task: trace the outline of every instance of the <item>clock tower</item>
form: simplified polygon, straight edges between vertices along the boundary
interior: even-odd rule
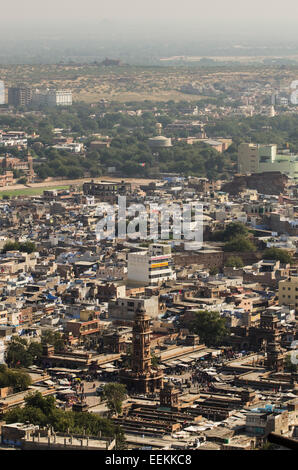
[[[150,335],[151,335],[150,322],[150,318],[143,309],[139,309],[136,314],[135,321],[133,329],[133,344],[132,367],[132,371],[138,373],[149,372],[151,369]]]
[[[144,309],[140,308],[136,313],[133,329],[132,350],[132,368],[121,370],[119,375],[120,381],[125,384],[130,391],[142,393],[150,393],[162,389],[163,385],[163,373],[161,369],[151,367],[151,353],[150,349],[151,343],[151,339],[150,316],[146,314]]]

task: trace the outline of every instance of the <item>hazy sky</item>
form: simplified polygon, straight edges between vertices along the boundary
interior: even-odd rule
[[[217,21],[223,20],[231,22],[240,21],[245,24],[249,20],[263,21],[264,23],[281,21],[281,26],[285,26],[287,22],[293,24],[298,18],[298,3],[294,0],[186,0],[83,0],[9,0],[1,5],[1,16],[0,21],[12,20],[23,23],[42,20],[47,22],[55,20],[74,21],[81,20],[90,21],[106,19],[144,20],[149,19],[188,20],[200,22],[204,20]]]

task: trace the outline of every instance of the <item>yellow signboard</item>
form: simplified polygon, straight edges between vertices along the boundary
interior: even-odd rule
[[[155,268],[164,267],[168,266],[168,262],[165,262],[161,263],[153,264],[152,263],[151,268]]]

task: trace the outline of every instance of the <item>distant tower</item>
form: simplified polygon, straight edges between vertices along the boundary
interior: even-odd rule
[[[284,362],[282,350],[279,344],[275,342],[273,342],[268,344],[267,351],[267,358],[265,364],[268,369],[273,370],[277,372],[279,372],[283,371],[284,367]]]
[[[269,111],[269,117],[275,117],[276,114],[274,106],[272,106],[274,105],[270,106]]]
[[[6,153],[2,164],[3,168],[5,171],[8,170],[9,166],[9,161],[8,163],[9,158],[9,154],[7,153]]]
[[[133,348],[132,355],[132,368],[128,370],[126,369],[120,371],[120,381],[126,384],[128,389],[142,393],[153,392],[163,387],[163,372],[158,369],[151,369],[151,353],[150,348],[151,342],[150,338],[151,334],[150,321],[150,317],[146,314],[144,309],[140,308],[136,313],[133,329],[133,339],[132,344]]]
[[[35,173],[34,175],[33,164],[33,159],[31,154],[29,150],[27,154],[28,170],[28,182],[32,182],[34,178]]]
[[[159,123],[156,123],[157,134],[160,135],[162,134],[162,128],[163,128],[162,124],[158,122]]]
[[[132,370],[138,373],[143,373],[151,370],[150,336],[151,332],[150,325],[150,317],[146,314],[144,310],[140,309],[137,313],[133,330],[133,347]]]
[[[180,392],[174,386],[171,382],[167,382],[164,384],[164,388],[160,391],[160,406],[162,407],[173,408],[178,407],[179,403],[179,396]]]

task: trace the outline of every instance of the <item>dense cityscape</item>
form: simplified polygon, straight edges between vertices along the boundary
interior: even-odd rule
[[[297,58],[291,49],[289,56],[243,57],[186,56],[158,57],[130,63],[115,56],[76,60],[70,53],[64,60],[16,63],[0,59],[0,450],[101,450],[112,456],[106,464],[139,465],[128,451],[174,451],[179,453],[205,450],[231,451],[296,450],[298,441],[298,333],[298,137]],[[116,460],[123,450],[128,460]]]

